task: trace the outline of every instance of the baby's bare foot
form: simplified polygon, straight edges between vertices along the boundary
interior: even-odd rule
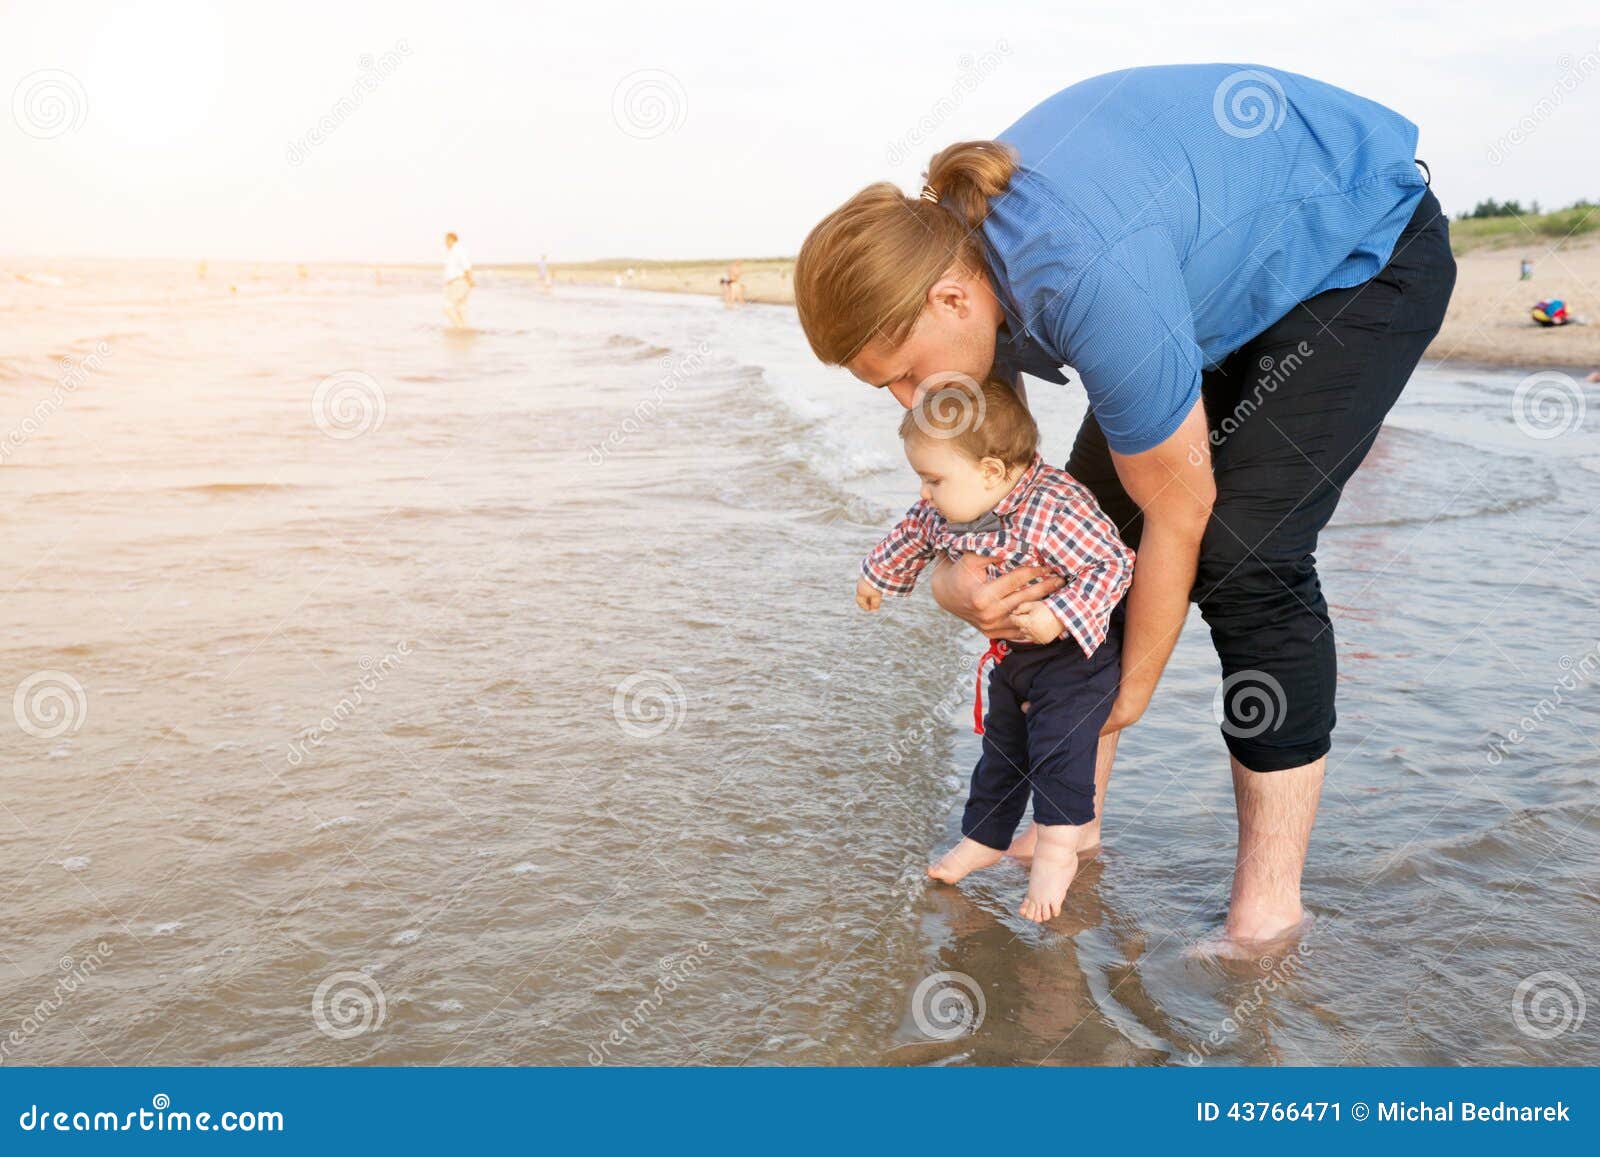
[[[1002,858],[1003,852],[979,843],[969,838],[964,838],[927,869],[927,874],[933,878],[949,884],[955,884],[972,871],[992,866]]]
[[[1081,830],[1070,825],[1036,825],[1038,836],[1031,865],[1028,892],[1019,909],[1019,914],[1025,918],[1041,924],[1058,916],[1067,891],[1076,875],[1078,864],[1078,844],[1082,834]]]

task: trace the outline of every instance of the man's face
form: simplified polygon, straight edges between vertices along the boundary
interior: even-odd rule
[[[887,389],[902,406],[908,408],[926,391],[951,380],[984,381],[993,366],[997,323],[963,294],[953,298],[939,297],[936,289],[935,294],[906,338],[897,348],[881,338],[874,339],[846,367],[859,379],[874,387]]]

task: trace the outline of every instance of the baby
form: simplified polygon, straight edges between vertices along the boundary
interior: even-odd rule
[[[899,428],[909,462],[922,479],[921,499],[864,560],[855,596],[862,610],[876,611],[885,595],[908,595],[922,569],[938,553],[953,560],[970,551],[990,559],[989,578],[1022,566],[1042,566],[1067,580],[1062,590],[1016,609],[1012,622],[1031,642],[1011,644],[995,640],[979,665],[975,730],[984,737],[962,822],[963,840],[928,868],[929,875],[948,884],[1002,859],[1031,796],[1038,834],[1021,916],[1041,923],[1058,915],[1082,853],[1091,850],[1084,828],[1095,819],[1095,767],[1099,732],[1110,713],[1120,681],[1121,601],[1131,580],[1133,556],[1086,487],[1037,456],[1037,427],[1020,397],[1004,383],[946,385],[929,392],[909,410]],[[987,714],[981,712],[983,664],[993,657]]]

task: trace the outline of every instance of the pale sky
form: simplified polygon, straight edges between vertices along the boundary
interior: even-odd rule
[[[12,102],[0,134],[5,190],[0,255],[307,260],[437,260],[443,230],[460,232],[475,261],[698,257],[791,254],[815,220],[864,183],[889,178],[914,191],[928,156],[950,140],[994,136],[1044,96],[1087,76],[1129,66],[1214,60],[1269,65],[1321,78],[1391,106],[1417,123],[1439,197],[1453,213],[1488,195],[1562,206],[1581,196],[1600,200],[1600,5],[1341,1],[1315,4],[1152,0],[1140,5],[1065,2],[767,3],[688,2],[434,3],[47,3],[4,0],[0,82]],[[315,141],[319,119],[334,127]]]

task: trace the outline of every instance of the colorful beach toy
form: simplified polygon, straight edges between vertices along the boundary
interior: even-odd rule
[[[1559,298],[1537,302],[1531,309],[1531,318],[1539,324],[1547,327],[1567,324],[1570,319],[1565,302]]]

